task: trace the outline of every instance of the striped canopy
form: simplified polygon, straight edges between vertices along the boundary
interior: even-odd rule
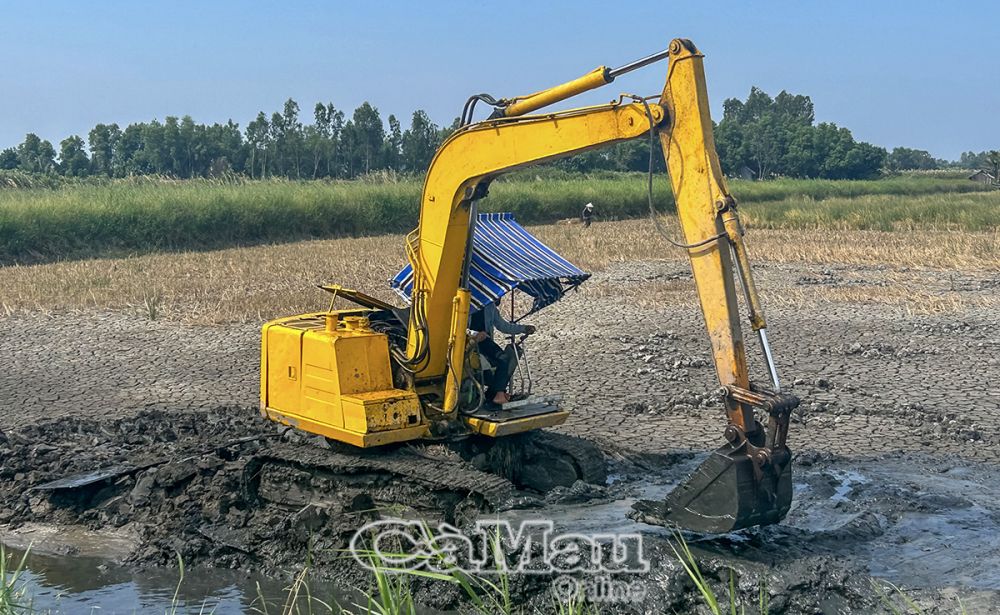
[[[516,288],[534,297],[532,313],[559,300],[567,290],[576,287],[591,276],[575,266],[534,237],[518,224],[511,213],[487,213],[478,215],[474,234],[470,278],[470,287],[473,313]],[[409,303],[413,279],[411,265],[407,265],[390,281],[390,285]]]

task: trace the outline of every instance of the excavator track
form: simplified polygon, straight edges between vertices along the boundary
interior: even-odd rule
[[[454,443],[450,446],[476,467],[500,474],[511,481],[518,487],[545,494],[558,487],[569,487],[579,480],[596,485],[606,485],[607,477],[603,454],[595,445],[583,439],[554,432],[535,431],[497,439],[481,437]]]
[[[532,434],[535,444],[542,448],[556,452],[571,459],[580,479],[590,484],[603,485],[607,483],[607,471],[603,454],[597,446],[591,442],[582,438],[556,432],[543,431]]]
[[[406,447],[369,453],[345,454],[308,445],[277,444],[256,455],[248,462],[244,472],[243,487],[249,499],[297,509],[312,506],[342,512],[404,508],[439,514],[451,523],[462,511],[493,512],[531,504],[532,497],[519,492],[511,482],[499,476],[482,471],[459,459],[436,458],[420,454]]]

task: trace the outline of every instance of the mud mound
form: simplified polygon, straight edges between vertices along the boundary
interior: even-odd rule
[[[865,575],[860,575],[848,562],[829,557],[814,557],[762,565],[701,552],[694,546],[699,571],[719,601],[723,612],[729,612],[730,594],[734,596],[737,605],[743,605],[747,612],[756,613],[762,601],[767,604],[766,612],[770,615],[810,613],[824,614],[847,613],[884,613],[879,597]],[[655,583],[648,584],[643,606],[657,605],[661,613],[708,613],[704,600],[694,582],[682,568],[674,552],[666,541],[647,541],[649,556],[654,568],[660,570]],[[640,613],[645,611],[636,605],[621,612]]]
[[[84,525],[92,529],[128,527],[137,537],[137,546],[129,557],[130,562],[157,565],[168,564],[179,554],[194,565],[209,560],[214,564],[235,567],[245,565],[251,545],[236,546],[204,536],[203,527],[224,523],[231,527],[244,527],[253,520],[241,494],[240,474],[247,457],[260,450],[266,441],[280,438],[279,430],[242,409],[221,409],[209,412],[183,413],[143,412],[132,418],[105,422],[74,418],[32,425],[9,433],[7,443],[0,448],[0,521],[13,528],[28,522]],[[69,477],[68,481],[45,488],[46,483]]]
[[[33,425],[9,433],[0,443],[0,521],[12,529],[26,523],[83,525],[91,529],[124,528],[136,535],[136,547],[126,562],[141,565],[172,565],[179,554],[186,563],[261,570],[294,569],[311,557],[314,565],[330,573],[343,567],[343,552],[356,529],[385,509],[397,514],[405,508],[430,518],[458,524],[484,512],[539,503],[535,497],[520,492],[504,478],[475,469],[459,457],[443,461],[408,447],[351,455],[329,451],[323,441],[263,420],[248,410],[225,408],[207,412],[173,413],[146,411],[133,418],[104,422],[70,419]]]

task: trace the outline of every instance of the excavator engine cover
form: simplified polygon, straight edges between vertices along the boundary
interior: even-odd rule
[[[742,447],[735,449],[728,444],[713,452],[688,479],[673,490],[664,501],[643,500],[635,503],[631,515],[635,520],[655,525],[674,526],[701,533],[726,533],[754,526],[779,523],[789,511],[792,499],[791,463],[769,463],[757,469],[753,460]]]
[[[366,308],[306,314],[274,320],[264,324],[262,333],[260,408],[263,415],[272,420],[358,447],[369,447],[418,439],[428,435],[428,426],[422,415],[420,401],[416,392],[395,388],[392,378],[387,335],[371,329],[368,316],[373,312]]]

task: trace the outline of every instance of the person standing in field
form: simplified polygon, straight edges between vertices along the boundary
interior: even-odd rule
[[[581,213],[581,220],[585,228],[588,228],[592,223],[594,215],[594,208],[592,203],[588,202]]]

